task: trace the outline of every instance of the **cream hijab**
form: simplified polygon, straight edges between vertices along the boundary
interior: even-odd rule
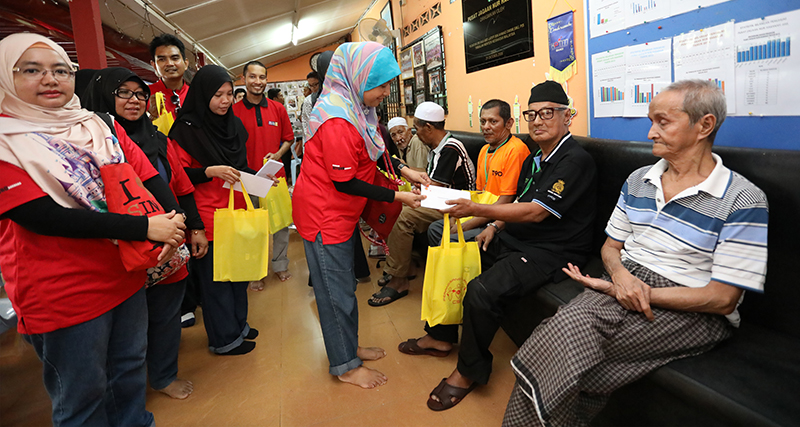
[[[120,145],[105,122],[93,113],[81,108],[79,99],[76,95],[62,108],[47,108],[28,103],[20,99],[16,93],[12,68],[27,49],[34,45],[49,47],[61,56],[67,64],[72,63],[65,51],[54,42],[42,36],[28,33],[12,34],[0,42],[0,114],[10,117],[0,117],[0,159],[25,170],[38,186],[63,207],[81,207],[93,210],[105,210],[105,197],[98,169],[105,164],[124,162],[124,157]]]

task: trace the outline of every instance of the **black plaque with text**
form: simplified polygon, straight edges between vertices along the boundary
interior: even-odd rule
[[[466,63],[466,72],[468,73],[527,58],[534,56],[531,0],[463,0],[462,5]]]

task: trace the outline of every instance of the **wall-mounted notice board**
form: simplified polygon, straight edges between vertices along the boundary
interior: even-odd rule
[[[664,84],[686,77],[705,78],[715,81],[737,100],[729,104],[730,113],[714,142],[719,145],[760,148],[800,150],[800,95],[800,69],[796,68],[800,61],[800,0],[731,0],[718,3],[705,0],[670,0],[674,3],[717,3],[661,19],[631,24],[630,19],[671,1],[669,0],[618,1],[625,6],[632,7],[638,5],[638,9],[616,11],[625,15],[627,28],[588,38],[589,125],[591,137],[627,140],[646,141],[650,123],[646,115],[646,103]],[[699,44],[688,33],[702,29],[707,34],[725,34],[728,38],[727,55],[733,54],[732,66],[720,66],[715,56],[706,51],[700,60],[690,48]],[[601,25],[587,25],[587,31],[607,23],[608,9],[597,9],[616,2],[612,0],[584,0],[588,20],[596,18]],[[614,74],[624,79],[625,85],[614,85]],[[743,23],[752,23],[751,29],[745,31]],[[716,65],[718,74],[708,73]]]

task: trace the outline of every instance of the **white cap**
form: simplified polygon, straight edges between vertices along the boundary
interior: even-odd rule
[[[419,119],[429,122],[445,122],[445,113],[443,107],[433,102],[427,101],[418,105],[415,111],[414,116]]]
[[[406,119],[405,119],[401,117],[397,117],[393,118],[389,121],[387,127],[389,131],[393,128],[397,126],[408,126]]]

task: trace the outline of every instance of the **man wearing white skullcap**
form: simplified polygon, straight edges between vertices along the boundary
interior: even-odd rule
[[[434,185],[464,190],[475,190],[476,177],[475,167],[464,145],[444,129],[445,119],[444,109],[439,105],[432,102],[422,102],[415,111],[414,126],[418,137],[430,150],[426,172]],[[403,208],[387,240],[389,249],[384,270],[384,277],[378,280],[378,285],[384,287],[369,300],[370,306],[383,306],[407,295],[409,286],[408,279],[414,233],[425,233],[432,222],[443,218],[443,214],[437,210],[425,208],[409,209]]]
[[[405,119],[401,117],[395,117],[389,121],[388,126],[389,134],[399,150],[400,159],[406,163],[410,168],[421,171],[426,171],[428,162],[427,160],[430,149],[421,142],[417,136],[413,134]]]

